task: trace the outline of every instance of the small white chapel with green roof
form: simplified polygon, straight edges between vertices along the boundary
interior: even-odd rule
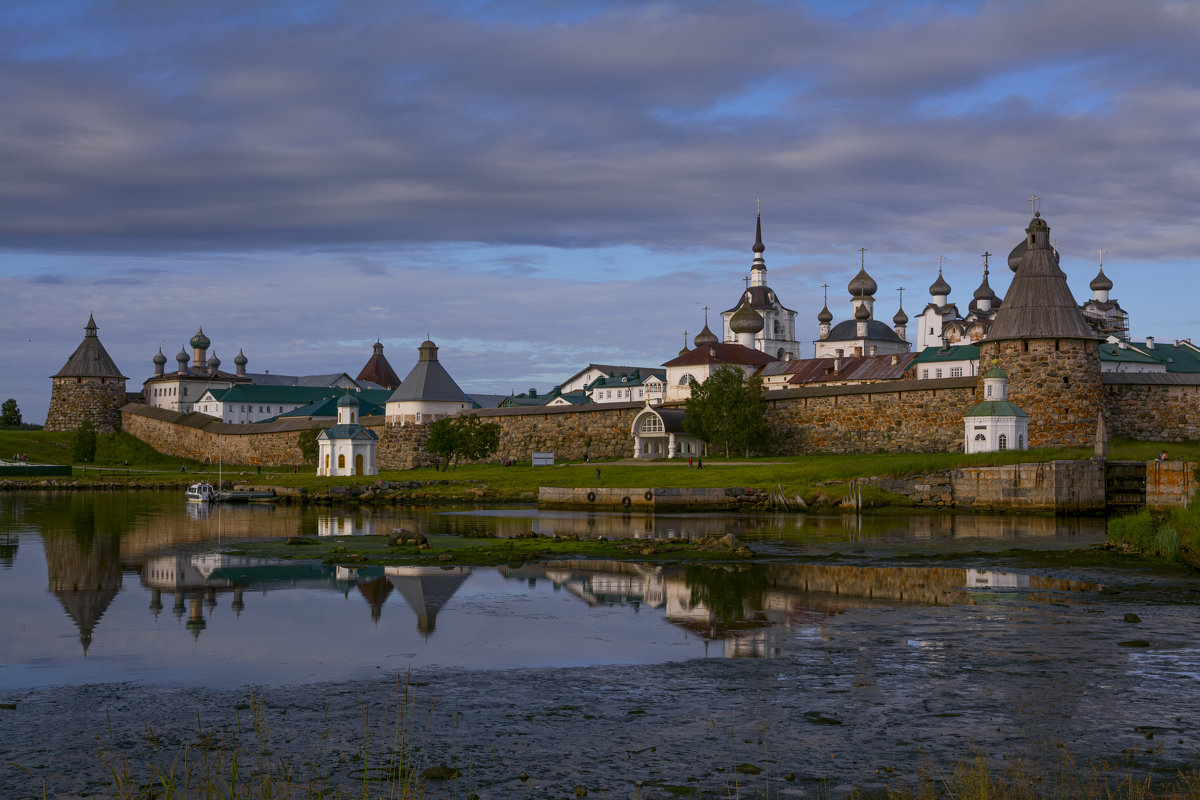
[[[378,436],[374,432],[358,424],[359,400],[348,393],[337,402],[338,423],[317,435],[318,453],[318,476],[362,475],[377,475],[376,454]]]
[[[984,390],[984,400],[970,409],[964,416],[965,433],[964,442],[964,453],[994,452],[1013,449],[1024,450],[1028,448],[1028,414],[1006,398],[1008,377],[995,361],[992,366],[981,376]]]

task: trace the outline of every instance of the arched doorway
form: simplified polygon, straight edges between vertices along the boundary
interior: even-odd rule
[[[364,456],[360,453],[355,456],[355,475],[364,475]]]

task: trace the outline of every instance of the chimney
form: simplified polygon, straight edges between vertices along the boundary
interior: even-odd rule
[[[833,373],[836,375],[840,373],[841,359],[835,357],[833,367]]]
[[[793,357],[791,353],[789,352],[785,352],[783,361],[787,362],[791,361]]]
[[[872,344],[869,348],[869,355],[873,357],[877,355],[877,346],[873,345]]]
[[[1151,350],[1154,349],[1155,344],[1154,341],[1154,337],[1148,336],[1146,338],[1146,348]]]
[[[854,357],[861,357],[863,353],[863,350],[861,346],[856,346],[854,349]]]
[[[890,364],[894,366],[898,364],[899,358],[898,354],[892,354],[890,358]]]
[[[1128,349],[1128,344],[1126,341],[1122,340],[1118,342],[1118,348],[1124,350],[1124,349]]]

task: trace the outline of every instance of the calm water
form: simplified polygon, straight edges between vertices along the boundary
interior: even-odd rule
[[[647,515],[547,512],[529,508],[442,511],[317,509],[286,506],[196,507],[172,493],[0,493],[0,607],[21,611],[0,616],[0,689],[121,681],[168,686],[229,686],[351,679],[420,666],[496,669],[527,667],[663,663],[697,658],[776,657],[795,633],[856,608],[898,603],[972,604],[980,590],[1090,592],[1094,586],[990,569],[777,565],[732,572],[719,568],[662,568],[616,563],[580,563],[506,568],[375,568],[356,571],[222,555],[219,546],[244,538],[386,532],[398,524],[433,534],[485,532],[504,536],[530,532],[651,538],[738,535],[764,552],[797,557],[841,551],[885,557],[912,550],[988,550],[1014,546],[1078,547],[1103,539],[1101,521],[1018,517],[924,516],[888,518],[702,515]]]
[[[1079,549],[1103,540],[1101,520],[1002,516],[827,517],[538,513],[533,509],[345,511],[288,507],[188,508],[176,494],[6,493],[0,497],[0,718],[8,732],[0,743],[0,797],[102,791],[108,775],[86,744],[114,735],[133,759],[171,758],[200,725],[230,726],[248,686],[267,701],[272,729],[298,763],[319,761],[353,784],[364,703],[384,726],[397,674],[415,677],[425,758],[470,767],[469,784],[449,786],[446,796],[521,797],[570,796],[575,785],[591,786],[594,796],[668,798],[682,784],[711,795],[825,797],[946,772],[975,748],[999,758],[1042,748],[1052,761],[1064,743],[1081,763],[1098,758],[1140,777],[1195,765],[1200,739],[1200,582],[1193,571],[1068,567],[1048,554],[1017,558],[1005,551]],[[533,531],[584,536],[695,537],[733,533],[774,559],[748,567],[659,568],[625,563],[575,561],[495,569],[365,569],[354,572],[220,555],[222,546],[248,537],[380,533],[398,525],[434,534],[485,532],[508,537]],[[732,764],[751,761],[764,771],[744,791],[731,789]],[[152,729],[171,746],[160,753],[143,732]],[[798,779],[782,787],[777,776],[794,771]]]

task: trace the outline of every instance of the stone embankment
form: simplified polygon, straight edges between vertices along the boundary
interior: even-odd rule
[[[540,506],[550,508],[651,511],[674,510],[736,511],[751,510],[766,510],[772,507],[772,494],[767,490],[753,487],[723,488],[644,488],[585,487],[579,488],[540,487],[537,499]]]

